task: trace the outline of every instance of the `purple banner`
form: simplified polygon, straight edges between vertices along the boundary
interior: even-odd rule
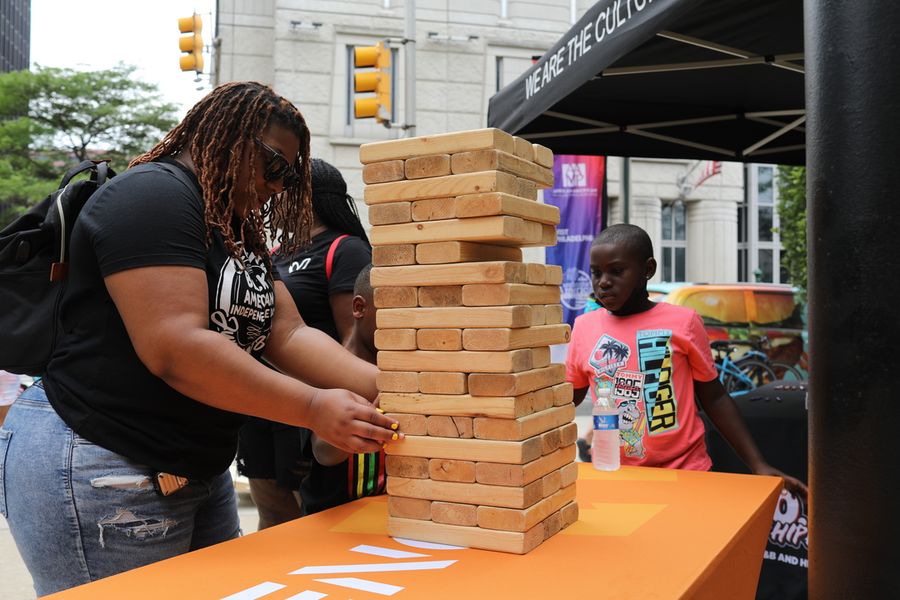
[[[575,317],[582,313],[587,299],[592,290],[590,276],[589,259],[590,245],[599,230],[604,189],[606,160],[601,156],[557,155],[554,159],[554,187],[544,191],[544,202],[560,207],[560,223],[557,229],[558,239],[557,245],[546,249],[546,264],[562,265],[563,279],[561,295],[565,321],[572,325]]]

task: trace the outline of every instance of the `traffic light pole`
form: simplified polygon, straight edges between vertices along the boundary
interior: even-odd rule
[[[414,137],[416,133],[416,87],[415,64],[416,42],[415,0],[406,0],[404,45],[405,51],[404,61],[405,65],[405,103],[404,116],[406,137]]]

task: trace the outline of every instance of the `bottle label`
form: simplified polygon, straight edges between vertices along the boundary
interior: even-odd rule
[[[618,422],[618,414],[608,414],[606,415],[593,415],[593,426],[594,430],[600,430],[604,431],[609,430],[618,430],[619,427]]]

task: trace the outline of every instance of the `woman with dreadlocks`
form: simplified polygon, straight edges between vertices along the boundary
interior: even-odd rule
[[[9,414],[0,435],[0,459],[6,458],[0,481],[0,506],[40,596],[239,536],[239,525],[229,466],[235,454],[242,413],[312,429],[329,442],[349,452],[375,452],[391,438],[393,421],[374,409],[376,368],[350,354],[323,332],[305,326],[290,295],[273,270],[266,249],[267,232],[289,252],[308,242],[312,220],[310,202],[309,131],[298,109],[264,85],[246,82],[221,85],[200,101],[158,145],[132,162],[131,168],[93,194],[78,217],[72,237],[69,283],[62,303],[59,339],[43,380],[23,393]]]
[[[352,303],[354,286],[358,273],[371,262],[371,247],[357,212],[354,200],[347,192],[346,182],[337,168],[321,159],[313,158],[310,162],[313,213],[310,245],[291,253],[278,250],[273,254],[274,264],[280,277],[290,293],[305,323],[326,333],[338,342],[344,343],[349,337],[354,321]],[[301,480],[309,471],[310,452],[304,459],[300,433],[309,431],[262,419],[250,419],[241,430],[238,457],[238,471],[249,479],[251,496],[259,514],[258,529],[264,529],[302,516],[299,491]]]

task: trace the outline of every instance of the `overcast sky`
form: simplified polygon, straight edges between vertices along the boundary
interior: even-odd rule
[[[132,0],[99,3],[68,0],[32,0],[31,63],[45,66],[74,68],[88,70],[110,68],[120,61],[139,67],[134,76],[148,82],[156,83],[166,100],[180,106],[179,118],[210,89],[206,73],[201,84],[193,82],[196,74],[181,72],[178,63],[181,54],[178,48],[178,17],[190,16],[194,11],[202,15],[204,43],[210,45],[215,23],[210,13],[214,10],[215,0],[154,0],[147,2]],[[210,64],[209,55],[204,54],[207,71]],[[195,89],[202,85],[204,90]]]

